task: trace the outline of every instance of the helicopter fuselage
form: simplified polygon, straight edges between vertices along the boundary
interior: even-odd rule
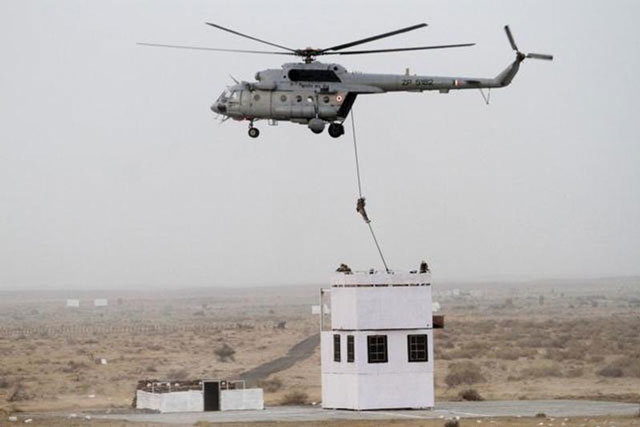
[[[508,67],[494,78],[445,77],[411,75],[408,70],[403,74],[377,74],[349,72],[340,64],[316,62],[316,58],[325,55],[351,55],[374,54],[469,47],[476,43],[469,43],[358,50],[351,49],[356,46],[426,27],[427,23],[421,23],[376,35],[324,48],[312,48],[296,49],[238,32],[215,23],[207,22],[208,26],[279,49],[275,51],[237,49],[144,43],[138,44],[156,47],[268,55],[285,55],[303,57],[303,63],[284,63],[280,69],[269,69],[258,72],[255,77],[255,82],[238,82],[224,92],[210,107],[213,112],[224,116],[223,122],[229,118],[249,121],[249,136],[256,138],[260,132],[252,124],[257,120],[269,120],[270,124],[275,124],[279,121],[289,121],[307,125],[313,133],[321,133],[329,122],[329,134],[336,138],[344,134],[343,122],[347,117],[357,96],[365,94],[379,94],[387,92],[412,92],[435,91],[446,93],[452,90],[497,88],[509,85],[519,69],[521,63],[527,58],[553,60],[553,55],[534,53],[524,53],[519,50],[508,26],[503,27],[516,58]]]
[[[509,84],[516,73],[522,59],[518,57],[511,65],[495,78],[444,77],[411,75],[408,71],[404,74],[378,74],[349,72],[340,64],[315,62],[307,63],[288,63],[283,65],[281,69],[266,69],[255,74],[255,82],[242,82],[228,88],[215,102],[210,108],[214,112],[238,120],[249,120],[251,127],[254,120],[288,121],[308,125],[313,132],[321,133],[326,123],[331,123],[330,132],[332,136],[340,136],[344,131],[341,123],[346,119],[357,96],[364,94],[379,94],[387,92],[419,92],[436,90],[445,93],[452,90],[502,87]]]

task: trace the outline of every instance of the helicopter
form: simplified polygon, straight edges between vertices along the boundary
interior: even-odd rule
[[[344,123],[358,95],[379,94],[387,92],[412,92],[435,91],[446,94],[451,90],[498,88],[508,86],[519,70],[520,65],[526,58],[546,60],[553,60],[553,55],[520,52],[508,25],[503,28],[516,56],[515,60],[496,76],[492,78],[446,77],[412,75],[407,68],[406,74],[379,74],[350,72],[340,64],[317,62],[316,57],[331,55],[355,55],[456,48],[475,46],[471,43],[363,50],[344,50],[359,45],[426,27],[427,23],[421,23],[393,31],[322,49],[313,48],[295,49],[254,37],[210,22],[205,23],[211,27],[279,49],[272,51],[229,49],[150,43],[137,43],[144,46],[254,54],[285,55],[301,57],[303,62],[283,64],[280,69],[267,69],[256,73],[254,82],[238,81],[232,77],[235,84],[227,88],[210,107],[213,112],[223,116],[222,122],[231,119],[249,122],[248,136],[256,139],[261,132],[253,124],[259,120],[268,120],[269,124],[276,125],[278,121],[288,121],[305,125],[315,134],[321,134],[327,125],[330,137],[337,138],[345,133]]]

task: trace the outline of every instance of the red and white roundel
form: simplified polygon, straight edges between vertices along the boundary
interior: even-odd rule
[[[336,101],[339,103],[341,103],[343,100],[344,99],[342,95],[337,95],[336,97]]]

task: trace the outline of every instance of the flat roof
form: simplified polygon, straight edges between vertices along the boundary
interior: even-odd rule
[[[431,280],[431,275],[429,272],[425,273],[409,272],[398,272],[394,271],[388,272],[369,272],[355,271],[357,272],[339,273],[335,274],[331,279],[331,287],[387,287],[391,286],[395,287],[410,286],[430,286]]]

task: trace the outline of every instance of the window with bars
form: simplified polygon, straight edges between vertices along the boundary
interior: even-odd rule
[[[385,363],[388,361],[387,354],[387,335],[373,335],[367,337],[368,351],[368,363]]]
[[[352,335],[348,335],[347,338],[347,362],[354,362],[355,356],[355,351],[354,336]]]
[[[428,361],[427,334],[421,334],[417,335],[407,335],[408,351],[408,362],[424,362]]]
[[[336,362],[340,362],[341,360],[340,335],[336,334],[333,336],[334,352],[334,361]]]

